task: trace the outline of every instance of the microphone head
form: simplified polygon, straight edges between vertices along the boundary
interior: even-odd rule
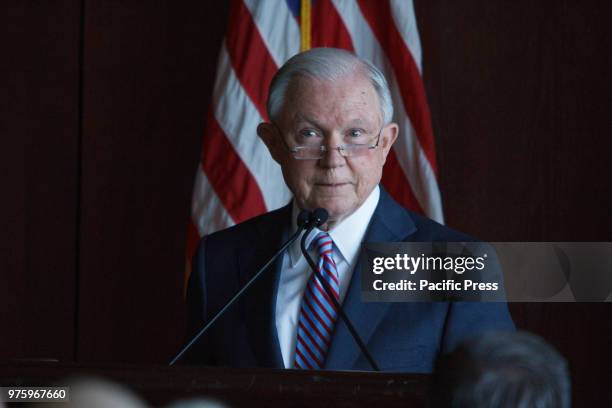
[[[326,223],[329,217],[328,211],[326,209],[322,208],[317,208],[312,212],[312,216],[311,221],[313,223],[314,227],[318,227]]]
[[[298,215],[297,220],[297,224],[298,228],[301,228],[305,226],[309,221],[311,217],[311,212],[306,210],[302,210]]]

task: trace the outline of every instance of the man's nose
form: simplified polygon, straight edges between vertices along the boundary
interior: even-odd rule
[[[337,146],[341,146],[341,143],[335,142],[329,141],[331,142],[327,145],[327,149],[324,155],[319,161],[320,165],[328,168],[339,167],[343,166],[346,162],[346,157],[342,156]]]

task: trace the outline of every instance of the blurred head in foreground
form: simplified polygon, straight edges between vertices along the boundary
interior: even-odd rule
[[[297,55],[288,60],[276,74],[270,86],[267,107],[270,122],[261,123],[258,127],[258,134],[268,148],[274,160],[280,164],[286,184],[292,192],[299,208],[311,211],[319,207],[327,208],[330,216],[329,226],[339,222],[357,209],[381,181],[383,164],[398,134],[398,125],[392,122],[393,110],[389,88],[383,74],[370,63],[345,50],[330,48],[316,48]]]
[[[165,408],[229,408],[229,405],[213,399],[207,398],[195,398],[193,399],[189,399],[176,401],[166,406]]]
[[[46,405],[44,406],[78,408],[145,408],[149,406],[138,396],[127,388],[118,384],[107,380],[87,377],[88,378],[79,378],[67,381],[67,385],[70,387],[69,394],[69,403],[65,404],[62,403]]]
[[[431,407],[510,408],[566,408],[570,406],[570,380],[566,360],[540,337],[524,332],[492,332],[470,340],[458,347],[453,353],[439,358],[433,375],[430,399]]]
[[[68,380],[65,384],[70,387],[69,394],[69,403],[55,403],[43,404],[47,407],[60,408],[147,408],[150,406],[143,399],[126,387],[114,382],[105,379],[90,377],[84,377]],[[165,406],[167,408],[228,408],[229,406],[224,403],[208,398],[194,398],[175,401]],[[0,408],[3,408],[2,404],[0,401]]]

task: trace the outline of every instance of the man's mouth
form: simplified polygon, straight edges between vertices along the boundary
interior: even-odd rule
[[[351,184],[348,182],[319,182],[314,184],[319,187],[330,188],[334,188],[341,187]]]

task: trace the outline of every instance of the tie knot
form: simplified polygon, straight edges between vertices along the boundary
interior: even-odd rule
[[[313,240],[311,245],[316,249],[319,255],[331,252],[333,245],[333,241],[327,232],[319,232]]]

